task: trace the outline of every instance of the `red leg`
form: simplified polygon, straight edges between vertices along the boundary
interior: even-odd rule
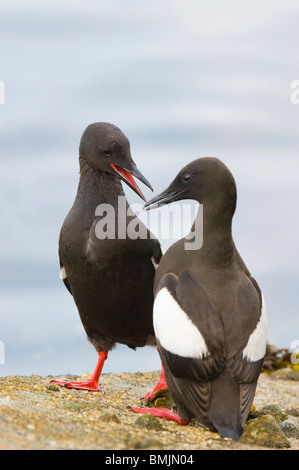
[[[134,413],[148,414],[165,419],[177,422],[179,424],[185,425],[189,424],[190,420],[185,420],[181,419],[178,415],[171,410],[164,408],[148,408],[144,407],[146,408],[131,408],[131,411],[136,412]]]
[[[149,403],[154,397],[157,391],[168,388],[167,385],[164,370],[163,365],[162,363],[161,370],[161,375],[159,380],[154,388],[143,397],[143,400],[147,400],[147,403]]]
[[[104,363],[108,356],[107,352],[99,352],[99,356],[97,364],[92,376],[88,381],[84,382],[59,381],[53,380],[51,383],[68,388],[83,390],[94,391],[100,391],[99,380],[103,367]]]

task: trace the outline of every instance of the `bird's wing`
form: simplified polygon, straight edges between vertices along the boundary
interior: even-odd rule
[[[162,253],[162,249],[160,243],[157,238],[152,238],[152,254],[151,259],[154,267],[156,270],[158,266],[161,259],[163,255]]]
[[[72,292],[67,276],[66,270],[63,264],[61,257],[59,255],[60,271],[60,278],[62,279],[64,284],[70,293],[71,295],[72,293]]]
[[[110,261],[116,256],[127,253],[134,252],[136,257],[139,255],[145,259],[149,258],[153,264],[155,270],[160,261],[162,254],[160,243],[157,238],[153,235],[127,204],[126,207],[127,212],[118,216],[112,211],[111,215],[107,208],[107,214],[103,217],[97,215],[86,235],[85,248],[85,255],[91,265],[97,265],[99,269],[103,269],[103,262],[109,266]]]
[[[256,282],[250,277],[240,284],[236,306],[238,313],[237,317],[232,321],[237,324],[227,328],[223,318],[213,307],[203,286],[194,280],[188,271],[184,271],[178,277],[172,273],[165,275],[160,281],[154,306],[154,326],[159,350],[169,385],[177,405],[180,401],[185,405],[192,401],[192,407],[200,416],[207,410],[210,391],[209,382],[216,378],[225,367],[240,386],[240,406],[242,417],[247,417],[255,392],[257,380],[262,367],[266,343],[265,331],[266,325],[266,313],[262,303],[262,296]]]
[[[154,326],[159,350],[164,367],[168,383],[174,398],[183,416],[181,403],[192,403],[192,408],[197,410],[198,415],[206,415],[209,401],[209,382],[218,375],[224,365],[224,334],[221,319],[211,304],[203,287],[194,280],[187,270],[177,276],[172,273],[166,275],[160,280],[154,306]]]
[[[252,276],[248,276],[247,281],[240,285],[238,293],[238,309],[240,313],[240,318],[243,318],[243,323],[246,328],[242,328],[242,324],[238,329],[240,338],[243,336],[243,345],[235,350],[228,351],[227,360],[227,367],[232,376],[235,377],[240,384],[240,396],[241,412],[243,416],[247,416],[252,402],[255,391],[258,378],[262,368],[266,349],[267,333],[267,316],[265,302],[261,291],[256,281]]]

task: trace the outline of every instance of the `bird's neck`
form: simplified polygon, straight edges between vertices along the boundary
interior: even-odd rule
[[[228,210],[218,208],[214,201],[210,203],[212,204],[206,203],[199,206],[198,212],[190,233],[190,239],[192,242],[192,235],[194,234],[193,238],[194,242],[194,249],[190,249],[190,256],[194,259],[200,258],[205,260],[205,263],[213,264],[217,265],[221,264],[225,265],[231,262],[234,255],[234,244],[232,236],[232,220],[233,214]],[[186,243],[185,250],[188,247]]]
[[[77,203],[87,208],[88,207],[92,208],[97,206],[100,204],[110,204],[116,207],[117,205],[119,196],[124,196],[123,188],[119,179],[108,173],[100,171],[96,171],[86,165],[80,165],[80,177],[76,199],[76,203]]]

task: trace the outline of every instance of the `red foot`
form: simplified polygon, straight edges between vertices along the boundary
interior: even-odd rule
[[[181,419],[178,415],[171,410],[164,408],[148,408],[144,407],[146,408],[131,408],[131,411],[136,412],[134,413],[148,414],[165,419],[177,422],[178,424],[185,425],[189,424],[190,420],[185,420]]]
[[[50,382],[63,387],[81,390],[96,391],[100,391],[99,383],[99,379],[103,368],[104,363],[107,358],[107,352],[98,352],[99,356],[98,361],[96,367],[92,376],[89,381],[83,382],[77,382],[59,381],[53,380]]]
[[[95,391],[99,392],[101,390],[97,381],[91,380],[90,380],[86,382],[78,382],[64,381],[60,381],[52,380],[51,383],[67,388],[82,390]]]
[[[161,375],[159,380],[155,387],[143,397],[143,400],[147,400],[147,404],[148,403],[154,398],[156,392],[163,389],[167,389],[168,388],[167,385],[163,367],[163,364],[162,366]]]

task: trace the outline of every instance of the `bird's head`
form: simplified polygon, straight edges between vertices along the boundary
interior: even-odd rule
[[[99,122],[88,125],[81,138],[79,150],[80,158],[80,163],[87,165],[95,171],[105,172],[115,176],[123,181],[143,199],[146,200],[140,189],[137,185],[133,177],[137,178],[152,190],[153,190],[151,185],[138,169],[131,156],[130,145],[129,141],[119,128],[109,123]]]
[[[225,207],[228,203],[234,212],[236,201],[236,187],[234,179],[230,171],[221,160],[213,157],[204,157],[193,161],[184,167],[177,175],[168,188],[158,195],[147,202],[144,207],[146,209],[151,209],[176,201],[187,199],[193,199],[203,204],[207,202],[213,202],[221,204]]]

